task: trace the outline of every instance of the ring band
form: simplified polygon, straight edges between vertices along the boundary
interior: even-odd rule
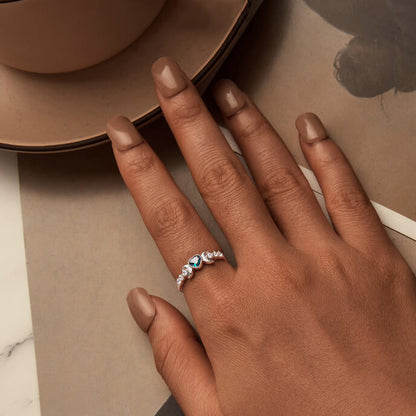
[[[213,264],[217,260],[225,260],[224,254],[220,251],[211,251],[213,252],[204,251],[203,253],[194,255],[189,259],[187,264],[182,267],[182,272],[176,280],[177,288],[181,292],[186,281],[194,277],[195,271],[202,269],[205,264]]]

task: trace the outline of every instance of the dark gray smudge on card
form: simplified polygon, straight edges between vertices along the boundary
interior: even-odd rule
[[[416,90],[416,0],[304,0],[307,5],[333,26],[353,36],[350,42],[337,55],[334,63],[336,79],[352,94],[359,97],[372,97],[382,94],[391,89],[402,92],[411,92]]]

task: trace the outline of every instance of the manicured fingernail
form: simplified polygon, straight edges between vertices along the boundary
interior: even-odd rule
[[[127,302],[131,313],[136,322],[141,329],[145,332],[147,332],[155,316],[156,312],[155,305],[148,293],[144,288],[135,288],[129,292],[127,298]]]
[[[119,115],[114,117],[108,121],[106,127],[108,135],[115,147],[120,150],[127,150],[144,142],[143,138],[129,119],[124,116]]]
[[[213,95],[218,106],[224,116],[229,117],[233,116],[246,106],[246,98],[242,92],[233,81],[226,79],[219,81],[215,86],[213,90]]]
[[[307,113],[300,116],[296,121],[296,126],[302,139],[308,143],[316,143],[326,139],[328,135],[324,126],[320,119],[316,115],[312,113]]]
[[[188,84],[187,79],[185,75],[176,62],[170,58],[164,57],[154,62],[152,66],[152,73],[157,87],[164,97],[168,98],[172,97],[176,95],[180,92],[187,88]]]

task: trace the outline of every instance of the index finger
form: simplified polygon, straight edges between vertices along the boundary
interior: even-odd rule
[[[216,240],[204,223],[190,202],[178,187],[161,161],[150,146],[139,133],[131,122],[125,116],[118,116],[111,119],[107,124],[107,132],[112,141],[114,153],[120,172],[141,214],[145,224],[156,243],[170,271],[175,279],[181,274],[182,267],[194,254],[200,254],[204,251],[212,251],[220,249]],[[184,293],[197,325],[200,323],[199,312],[203,315],[212,308],[219,289],[224,283],[224,279],[231,278],[234,270],[228,262],[215,262],[215,266],[208,266],[201,270],[196,277],[184,285]]]

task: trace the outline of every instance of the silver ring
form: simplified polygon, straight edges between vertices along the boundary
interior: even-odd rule
[[[186,281],[194,277],[195,271],[200,270],[204,267],[205,264],[213,264],[217,260],[225,260],[224,254],[220,251],[211,251],[213,252],[204,251],[203,253],[194,255],[189,259],[187,264],[182,267],[182,272],[176,280],[177,288],[181,292]]]

